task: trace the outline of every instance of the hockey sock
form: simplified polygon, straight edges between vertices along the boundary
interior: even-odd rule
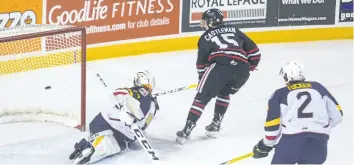
[[[230,102],[230,96],[227,96],[217,95],[215,105],[214,115],[214,119],[221,120],[224,115],[225,114]]]
[[[201,116],[204,109],[207,103],[205,103],[199,100],[195,99],[193,102],[192,106],[191,107],[188,115],[187,120],[190,120],[194,122],[195,124],[197,121],[200,117]]]

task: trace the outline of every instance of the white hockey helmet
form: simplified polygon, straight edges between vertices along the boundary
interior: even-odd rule
[[[145,71],[137,72],[135,77],[134,78],[134,86],[138,86],[143,87],[149,89],[150,92],[154,89],[155,85],[155,79],[147,70],[143,70]]]
[[[281,75],[282,77],[286,83],[294,81],[304,81],[305,79],[304,70],[304,66],[301,62],[297,61],[288,61],[281,69],[279,73],[280,77]]]

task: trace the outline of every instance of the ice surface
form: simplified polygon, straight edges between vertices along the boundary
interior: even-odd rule
[[[353,164],[353,40],[345,41],[334,41],[259,45],[262,55],[262,60],[257,71],[253,72],[245,86],[235,95],[231,97],[231,103],[224,120],[221,132],[218,139],[207,139],[204,134],[204,128],[211,120],[213,114],[214,100],[212,100],[206,108],[191,136],[192,139],[182,146],[175,143],[175,133],[184,126],[188,111],[195,93],[194,89],[175,93],[159,97],[160,109],[156,118],[147,132],[147,137],[165,164],[218,164],[222,162],[247,153],[251,151],[253,147],[263,135],[263,126],[265,119],[267,100],[275,89],[282,87],[283,83],[278,75],[280,67],[285,61],[293,59],[304,61],[307,80],[316,80],[328,87],[331,92],[342,106],[344,114],[344,121],[339,127],[334,129],[330,137],[327,164]],[[156,91],[168,90],[197,82],[197,73],[195,68],[196,50],[174,52],[106,60],[88,63],[88,104],[88,122],[98,112],[111,106],[110,96],[97,79],[95,74],[100,73],[111,89],[123,86],[129,86],[135,73],[146,68],[156,76]],[[16,123],[0,125],[0,164],[70,164],[68,157],[72,151],[74,143],[86,134],[71,128],[55,124],[37,122],[39,123]],[[137,143],[132,145],[130,151],[97,162],[97,164],[150,164],[150,159]],[[245,159],[234,164],[269,164],[272,154],[266,158],[256,160],[252,158]]]

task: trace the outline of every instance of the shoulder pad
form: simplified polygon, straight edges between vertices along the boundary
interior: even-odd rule
[[[124,95],[129,94],[131,97],[133,94],[133,92],[128,88],[120,88],[116,89],[113,93],[116,97],[116,95]]]

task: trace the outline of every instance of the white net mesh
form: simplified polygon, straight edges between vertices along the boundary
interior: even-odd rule
[[[82,32],[78,31],[70,32],[65,30],[72,27],[67,26],[49,25],[28,25],[28,26],[0,29],[0,99],[2,102],[0,105],[0,124],[19,121],[48,121],[55,122],[74,127],[79,126],[81,121],[81,76],[82,50]],[[40,34],[36,36],[24,39],[20,39],[13,41],[7,41],[1,42],[1,39],[14,37],[25,34],[27,35]],[[44,36],[44,32],[53,32],[55,29],[63,33]]]
[[[36,37],[32,38],[0,43],[0,75],[10,74],[13,73],[27,71],[42,68],[58,66],[76,63],[81,61],[81,32],[69,32],[71,33],[66,33],[42,37]],[[40,25],[34,26],[30,26],[10,28],[0,29],[0,38],[34,33],[38,32],[42,32],[54,30],[59,30],[65,28],[60,26]]]
[[[36,32],[43,32],[55,30],[60,30],[62,29],[74,27],[75,26],[65,25],[59,25],[61,26],[55,25],[25,25],[27,26],[22,26],[8,27],[0,29],[0,36],[1,38],[6,37],[10,37],[18,35],[28,34],[32,34]]]

